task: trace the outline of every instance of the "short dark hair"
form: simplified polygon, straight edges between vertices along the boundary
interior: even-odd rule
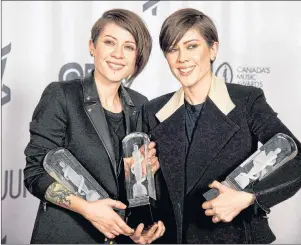
[[[159,38],[161,50],[166,54],[171,46],[176,44],[180,41],[187,31],[193,28],[199,31],[209,47],[212,47],[213,43],[218,41],[218,35],[216,27],[213,22],[210,18],[200,11],[192,8],[184,8],[186,9],[181,9],[175,12],[168,17],[164,22],[162,26]]]
[[[103,13],[103,15],[96,22],[93,26],[91,32],[91,40],[96,48],[97,41],[99,37],[101,32],[108,23],[113,23],[117,25],[126,30],[132,34],[135,40],[137,47],[137,52],[135,68],[134,72],[130,78],[128,83],[136,78],[139,73],[143,70],[148,61],[151,52],[152,46],[152,39],[148,30],[145,24],[141,18],[136,14],[128,10],[122,9],[112,9]]]

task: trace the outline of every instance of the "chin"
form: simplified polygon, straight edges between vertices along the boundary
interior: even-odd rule
[[[179,80],[182,86],[185,87],[190,87],[194,86],[197,82],[198,81],[192,80],[186,80],[182,81],[184,80]]]

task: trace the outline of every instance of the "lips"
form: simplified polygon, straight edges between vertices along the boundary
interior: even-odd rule
[[[108,66],[109,66],[112,70],[117,71],[121,70],[125,65],[121,64],[122,63],[111,62],[107,61]]]
[[[195,67],[196,66],[192,66],[188,67],[181,67],[177,68],[181,75],[186,76],[191,74]]]

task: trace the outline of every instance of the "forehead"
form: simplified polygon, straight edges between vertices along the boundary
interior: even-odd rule
[[[200,31],[195,28],[192,28],[188,30],[180,40],[178,43],[179,44],[184,43],[191,40],[195,40],[203,42],[205,42],[205,40],[201,34]]]
[[[119,41],[124,42],[134,42],[135,44],[135,40],[133,36],[130,32],[125,29],[114,23],[107,23],[104,28],[100,35],[100,37],[110,36],[113,37]]]

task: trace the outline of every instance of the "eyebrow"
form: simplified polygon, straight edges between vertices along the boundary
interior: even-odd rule
[[[184,44],[188,43],[192,41],[199,41],[199,39],[190,39],[192,40],[185,41]]]
[[[110,35],[105,35],[105,37],[110,37],[114,39],[115,40],[116,40],[118,39]],[[136,43],[131,41],[126,41],[126,43],[131,43],[136,45]]]

